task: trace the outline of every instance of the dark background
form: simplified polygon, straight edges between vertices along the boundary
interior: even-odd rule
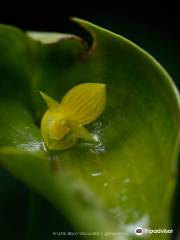
[[[144,3],[136,1],[126,1],[126,3],[119,1],[110,1],[101,3],[90,1],[85,1],[81,3],[76,1],[66,1],[64,0],[57,3],[52,1],[41,3],[37,1],[36,3],[20,2],[16,1],[0,3],[0,23],[14,25],[25,30],[50,31],[74,33],[87,38],[86,32],[70,21],[69,17],[74,16],[88,20],[105,28],[120,34],[131,40],[152,54],[166,69],[180,88],[180,69],[179,65],[180,47],[180,36],[179,31],[180,13],[177,12],[179,8],[174,1],[161,3],[160,1],[144,1]],[[0,230],[2,239],[25,239],[27,228],[29,199],[28,199],[29,193],[25,186],[15,179],[4,170],[0,170],[0,178],[5,180],[1,183],[0,192]],[[42,202],[43,207],[39,210],[39,219],[36,221],[42,221],[42,226],[49,225],[51,230],[54,230],[59,223],[53,221],[56,214],[46,202]],[[175,230],[177,231],[179,224],[178,216],[180,216],[180,210],[178,206],[178,200],[180,197],[177,185],[177,190],[175,198],[176,206],[172,217]],[[37,232],[40,232],[36,239],[48,239],[45,229],[38,226]],[[44,212],[43,208],[47,208],[47,212]],[[39,201],[43,200],[39,196]],[[56,231],[61,231],[58,227]],[[49,207],[51,210],[48,212]]]
[[[25,30],[51,31],[77,33],[84,36],[84,32],[69,20],[70,15],[85,19],[122,35],[128,38],[136,43],[156,57],[163,66],[167,69],[178,85],[180,85],[180,72],[178,68],[178,64],[180,52],[180,46],[179,42],[180,38],[179,28],[180,16],[178,4],[174,1],[164,1],[162,2],[158,0],[144,1],[132,1],[128,0],[120,1],[110,0],[102,2],[97,0],[96,1],[92,0],[80,1],[75,0],[71,1],[66,0],[52,1],[52,0],[41,2],[37,0],[35,3],[26,1],[16,1],[18,0],[9,2],[4,1],[3,6],[0,0],[0,23],[15,25]]]

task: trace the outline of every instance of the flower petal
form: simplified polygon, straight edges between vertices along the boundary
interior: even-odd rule
[[[49,96],[44,93],[40,91],[40,93],[42,97],[46,103],[49,108],[53,108],[59,106],[59,103],[55,100]]]
[[[90,142],[96,142],[96,141],[91,134],[84,126],[80,125],[79,126],[76,122],[72,121],[71,122],[71,127],[72,131],[76,134],[77,137],[84,139]]]
[[[74,88],[73,88],[65,95],[60,104],[68,113],[70,118],[75,121],[79,124],[84,125],[88,124],[95,120],[102,112],[104,109],[106,102],[106,85],[101,83],[86,83],[75,86]]]

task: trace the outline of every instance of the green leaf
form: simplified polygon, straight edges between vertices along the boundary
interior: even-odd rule
[[[59,211],[63,213],[77,231],[88,231],[126,233],[125,239],[135,238],[134,231],[137,226],[153,229],[170,228],[170,220],[172,201],[176,179],[176,169],[180,140],[180,97],[170,77],[154,58],[133,43],[122,37],[83,20],[75,19],[73,20],[84,27],[93,36],[93,44],[89,49],[79,37],[52,33],[24,33],[17,28],[1,25],[0,30],[0,91],[1,95],[0,106],[0,157],[2,165],[30,187],[34,189],[56,206]],[[99,137],[101,144],[91,144],[81,141],[72,148],[62,152],[52,154],[45,150],[43,144],[39,127],[41,118],[46,110],[46,106],[40,97],[39,90],[59,101],[73,86],[85,82],[104,82],[107,87],[107,105],[104,112],[99,119],[89,126],[89,130]],[[169,239],[170,234],[159,234],[157,239]],[[104,240],[108,237],[103,235],[93,237]],[[121,238],[121,235],[115,236],[110,235],[109,239]],[[153,238],[152,234],[149,239]]]

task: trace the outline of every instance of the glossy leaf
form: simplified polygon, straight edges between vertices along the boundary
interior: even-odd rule
[[[0,110],[0,157],[2,165],[25,183],[40,193],[57,207],[67,218],[77,231],[126,232],[125,240],[135,238],[134,229],[138,226],[149,228],[170,228],[170,217],[172,200],[176,178],[176,166],[178,154],[180,137],[180,104],[179,95],[170,77],[154,58],[133,43],[122,37],[85,21],[73,19],[88,30],[93,38],[93,45],[89,50],[79,38],[73,36],[56,34],[34,33],[28,35],[13,27],[0,26],[0,89],[1,93]],[[56,154],[51,154],[45,151],[40,132],[40,120],[47,108],[39,95],[39,91],[44,92],[58,101],[63,97],[68,90],[77,85],[86,82],[96,82],[105,83],[107,88],[107,105],[101,117],[89,126],[89,130],[101,141],[97,144],[89,144],[83,140],[70,149]],[[169,234],[164,235],[158,235],[158,239],[169,239]],[[108,239],[121,239],[120,235],[114,236],[110,235]],[[107,236],[93,236],[98,239],[106,239]],[[153,238],[152,234],[149,239]]]

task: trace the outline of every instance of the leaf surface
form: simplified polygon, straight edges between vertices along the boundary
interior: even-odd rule
[[[83,27],[93,36],[93,45],[89,50],[82,40],[74,36],[56,34],[34,33],[26,34],[15,28],[1,25],[0,30],[0,91],[1,95],[0,106],[0,161],[3,166],[29,186],[40,193],[57,207],[78,231],[95,231],[105,233],[100,236],[93,236],[98,239],[106,239],[105,232],[117,232],[116,236],[111,235],[109,239],[121,239],[120,231],[126,233],[125,239],[135,239],[134,231],[137,226],[148,228],[170,228],[171,203],[176,179],[176,167],[179,147],[180,133],[180,104],[179,95],[170,77],[155,59],[133,43],[122,37],[83,20],[73,19]],[[39,95],[39,91],[44,92],[58,101],[75,85],[87,82],[97,82],[106,84],[107,92],[107,104],[103,113],[98,120],[88,126],[89,131],[96,135],[101,142],[97,144],[80,141],[72,148],[58,153],[49,153],[44,148],[39,127],[41,118],[46,110],[46,106]],[[168,239],[170,235],[158,235],[158,239]]]

